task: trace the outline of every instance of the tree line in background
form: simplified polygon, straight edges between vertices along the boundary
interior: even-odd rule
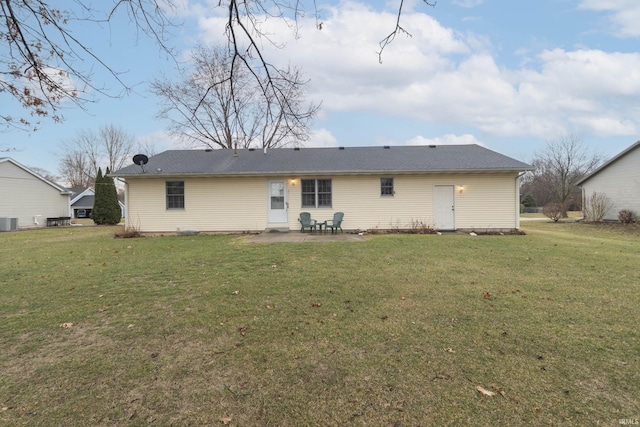
[[[547,207],[560,217],[566,218],[569,210],[581,211],[583,202],[581,189],[574,184],[595,170],[603,162],[603,157],[600,153],[591,152],[581,139],[573,135],[569,135],[552,141],[548,141],[545,149],[536,153],[531,163],[535,170],[527,173],[522,177],[520,186],[521,204],[527,207]]]
[[[76,135],[63,143],[58,168],[60,179],[72,188],[86,188],[93,187],[99,168],[105,168],[111,171],[117,170],[131,163],[131,158],[137,147],[135,138],[123,129],[114,125],[106,125],[97,130],[87,129],[78,131]]]

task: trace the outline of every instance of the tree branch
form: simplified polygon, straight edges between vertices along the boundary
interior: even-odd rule
[[[396,18],[396,22],[394,30],[379,42],[380,49],[377,53],[379,63],[382,63],[382,56],[383,52],[387,46],[393,42],[398,34],[404,34],[408,36],[408,37],[412,37],[411,33],[410,33],[401,26],[401,18],[404,4],[404,0],[400,0],[400,2]],[[436,7],[437,1],[431,3],[427,0],[422,0],[427,6]]]

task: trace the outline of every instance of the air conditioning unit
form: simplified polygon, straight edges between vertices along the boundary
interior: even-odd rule
[[[0,231],[14,231],[18,230],[18,218],[2,217],[0,217]]]

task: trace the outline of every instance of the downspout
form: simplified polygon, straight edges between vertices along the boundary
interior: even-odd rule
[[[519,230],[520,224],[520,197],[519,184],[520,178],[526,174],[526,170],[525,172],[521,172],[516,176],[515,181],[515,189],[516,195],[515,199],[516,203],[516,216],[515,218],[516,230]]]
[[[124,203],[125,207],[125,230],[127,230],[130,228],[129,213],[129,201],[128,184],[125,180],[118,177],[116,179],[124,184],[125,190],[125,199]]]
[[[585,212],[586,196],[586,190],[584,187],[580,187],[581,189],[582,202],[581,206],[582,212],[582,217],[581,221],[584,221],[585,219],[584,210]]]

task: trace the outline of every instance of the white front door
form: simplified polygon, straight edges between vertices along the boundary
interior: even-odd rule
[[[268,223],[287,223],[288,221],[287,209],[288,205],[287,201],[286,180],[274,180],[268,182]]]
[[[455,230],[455,200],[454,185],[437,185],[434,190],[435,196],[434,228],[438,230]]]

